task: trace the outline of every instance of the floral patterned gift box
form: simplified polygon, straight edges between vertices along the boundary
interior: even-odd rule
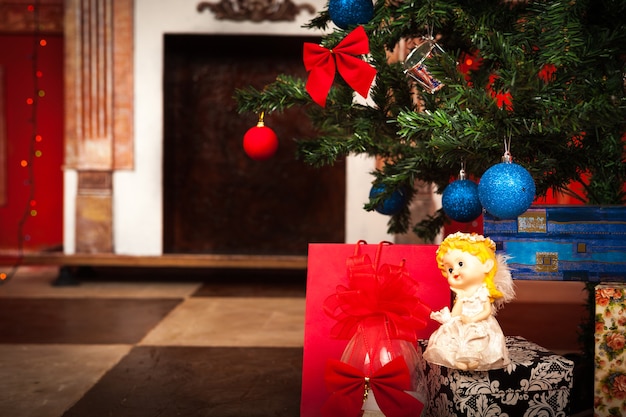
[[[615,416],[626,416],[626,300],[625,296],[626,290],[626,283],[604,283],[596,286],[595,293],[596,308],[595,323],[595,369],[594,400],[594,413],[596,417]]]
[[[426,376],[425,387],[429,397],[422,417],[482,416],[506,417],[569,417],[570,395],[573,384],[574,363],[523,338],[507,336],[506,341],[511,361],[507,368],[487,371],[462,371],[428,363],[424,359],[421,365]],[[420,342],[422,353],[427,344],[425,340]]]

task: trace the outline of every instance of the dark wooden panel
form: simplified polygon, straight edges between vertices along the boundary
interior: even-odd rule
[[[302,60],[302,43],[317,39],[274,36],[171,35],[165,38],[164,109],[165,113],[164,144],[164,253],[236,253],[305,255],[308,242],[343,242],[345,217],[345,165],[343,161],[334,166],[320,169],[310,167],[295,159],[295,145],[293,138],[303,138],[314,134],[308,121],[300,109],[294,109],[282,115],[266,115],[265,124],[277,132],[280,142],[278,153],[268,161],[253,161],[243,152],[242,139],[245,132],[257,123],[258,115],[238,115],[233,97],[235,89],[250,85],[260,88],[274,81],[278,74],[305,75]]]

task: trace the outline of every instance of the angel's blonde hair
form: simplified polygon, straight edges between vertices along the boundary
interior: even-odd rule
[[[501,255],[496,255],[496,245],[490,238],[474,233],[467,233],[457,232],[446,237],[439,247],[436,253],[436,258],[438,266],[444,276],[447,276],[447,270],[443,263],[443,257],[450,250],[456,249],[467,252],[476,257],[483,263],[490,259],[494,260],[494,265],[486,275],[484,281],[489,293],[491,301],[500,300],[499,304],[510,301],[514,296],[514,291],[513,284],[509,269],[506,261],[508,257]]]

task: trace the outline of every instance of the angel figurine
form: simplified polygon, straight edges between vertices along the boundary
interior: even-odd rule
[[[486,370],[506,367],[510,362],[503,332],[495,317],[497,310],[504,304],[512,300],[515,295],[514,284],[504,255],[495,253],[495,244],[490,238],[475,234],[458,232],[448,236],[437,249],[436,258],[439,268],[448,281],[452,291],[455,295],[455,301],[451,312],[446,306],[441,310],[431,313],[430,317],[442,324],[431,336],[423,357],[431,363],[462,370]]]

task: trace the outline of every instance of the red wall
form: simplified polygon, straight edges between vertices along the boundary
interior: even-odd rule
[[[0,207],[0,249],[17,249],[19,240],[23,240],[23,248],[29,250],[59,249],[62,244],[63,177],[61,168],[63,161],[63,39],[61,35],[35,37],[27,35],[0,35],[0,64],[4,69],[4,93],[6,128],[7,180],[7,200],[5,205]],[[18,225],[28,209],[21,234]],[[32,159],[30,167],[23,167],[21,163]],[[29,98],[35,99],[34,106],[27,103]],[[34,140],[35,134],[42,136],[40,141]],[[45,46],[39,45],[38,40],[45,40]],[[38,109],[33,119],[33,107]],[[32,170],[33,181],[28,181]],[[39,151],[41,155],[29,157]],[[40,72],[38,77],[35,69]]]

